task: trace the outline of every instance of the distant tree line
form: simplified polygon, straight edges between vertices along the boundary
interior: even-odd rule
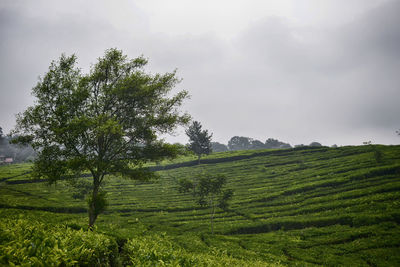
[[[264,143],[259,140],[247,137],[239,136],[234,136],[229,140],[227,145],[217,142],[211,142],[211,147],[213,152],[221,152],[228,151],[245,150],[268,149],[286,149],[293,147],[288,143],[283,142],[273,138],[268,138]],[[320,147],[323,145],[318,142],[313,142],[308,145],[300,144],[293,146],[296,147],[303,147],[307,146],[316,147]]]
[[[256,139],[240,136],[234,136],[229,140],[227,145],[217,142],[211,142],[212,151],[215,152],[233,151],[240,150],[245,150],[266,149],[274,149],[293,148],[289,143],[285,143],[273,138],[268,138],[264,143]]]
[[[35,153],[32,147],[28,145],[18,145],[12,144],[12,137],[3,133],[2,127],[0,127],[0,157],[13,158],[14,163],[15,162],[22,162],[34,159]]]
[[[294,146],[295,148],[302,147],[307,147],[305,146],[314,147],[322,147],[323,145],[321,143],[317,142],[312,142],[308,145],[300,144]],[[335,145],[331,146],[333,147],[337,147],[336,143]]]

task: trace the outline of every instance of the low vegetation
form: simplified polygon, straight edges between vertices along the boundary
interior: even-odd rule
[[[103,188],[108,192],[108,207],[103,216],[99,218],[93,232],[88,233],[86,199],[74,198],[71,186],[67,181],[60,181],[55,185],[50,186],[44,181],[30,180],[29,165],[10,165],[0,167],[0,236],[1,264],[28,264],[37,261],[69,265],[195,266],[267,266],[271,265],[330,266],[346,265],[365,266],[396,266],[400,264],[400,146],[367,146],[330,148],[324,147],[304,147],[282,150],[261,150],[215,153],[203,157],[199,166],[196,157],[187,157],[151,167],[158,172],[160,179],[152,182],[131,181],[110,175]],[[191,194],[185,195],[178,192],[179,179],[191,179],[195,174],[209,173],[226,177],[225,188],[235,191],[228,209],[216,209],[214,220],[214,234],[210,233],[210,208],[198,206]]]

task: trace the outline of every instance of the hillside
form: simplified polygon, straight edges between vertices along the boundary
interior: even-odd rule
[[[139,183],[111,176],[104,188],[108,193],[109,205],[106,214],[101,215],[97,222],[97,232],[117,240],[119,247],[140,236],[167,236],[169,241],[188,255],[222,255],[230,260],[230,265],[255,265],[264,266],[268,264],[299,265],[323,265],[394,266],[400,264],[400,146],[359,146],[334,148],[305,148],[282,150],[262,150],[216,153],[204,158],[201,165],[196,165],[192,158],[188,157],[172,162],[165,162],[152,168],[160,174],[160,179],[153,182]],[[0,215],[4,218],[25,218],[55,225],[64,224],[75,229],[85,228],[87,222],[86,200],[73,199],[71,186],[64,180],[50,187],[44,181],[31,181],[29,175],[29,165],[0,166]],[[226,175],[228,182],[227,187],[234,190],[234,196],[228,212],[218,211],[215,221],[216,235],[210,235],[209,210],[198,207],[190,195],[178,194],[177,181],[181,178],[190,178],[201,172]],[[211,265],[217,265],[218,260],[212,258]]]

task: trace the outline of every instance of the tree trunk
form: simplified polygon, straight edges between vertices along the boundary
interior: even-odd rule
[[[198,155],[198,165],[200,165],[200,163],[201,155]]]
[[[93,226],[96,220],[98,215],[97,208],[97,201],[100,183],[99,184],[99,179],[98,177],[94,175],[93,178],[93,189],[91,199],[89,203],[89,229],[92,230],[93,228]]]
[[[215,207],[213,202],[213,198],[212,196],[210,202],[212,210],[210,219],[211,227],[211,233],[214,234],[213,220],[215,213]]]
[[[196,197],[196,192],[197,182],[198,181],[194,180],[192,190],[193,188],[193,197]]]

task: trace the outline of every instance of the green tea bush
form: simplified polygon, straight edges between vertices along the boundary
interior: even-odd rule
[[[176,165],[159,172],[162,178],[152,183],[137,183],[117,177],[112,177],[104,190],[108,192],[109,207],[99,222],[97,232],[102,232],[105,236],[80,231],[87,228],[85,201],[69,196],[72,190],[60,182],[54,190],[42,182],[22,184],[24,180],[31,181],[27,175],[18,176],[30,169],[0,169],[0,179],[7,178],[0,187],[0,221],[10,218],[40,221],[50,225],[41,227],[50,245],[27,236],[25,245],[21,244],[25,239],[10,237],[10,231],[17,223],[0,224],[0,266],[8,266],[12,263],[24,266],[80,265],[159,266],[268,266],[268,264],[281,263],[288,266],[369,266],[400,266],[400,146],[379,146],[383,160],[378,165],[370,146],[353,147],[342,147],[323,151],[314,149],[290,150],[283,153],[263,151],[252,157],[250,152],[230,152],[207,156],[207,160],[221,158],[220,162],[204,162],[200,165],[183,166],[188,158],[173,163],[185,162],[178,169]],[[235,190],[235,197],[228,213],[218,212],[215,217],[216,235],[208,235],[210,218],[207,209],[196,208],[190,196],[183,196],[176,192],[177,180],[186,178],[190,179],[201,172],[221,174],[231,178],[227,186]],[[31,243],[42,244],[48,251],[41,254],[30,247]],[[110,242],[110,248],[96,247],[96,242]],[[55,232],[59,235],[54,239],[65,240],[57,242],[48,236]],[[119,254],[110,252],[115,250],[114,238],[118,246]],[[302,161],[308,168],[298,169]],[[109,256],[94,256],[90,253],[105,254]],[[61,252],[53,249],[56,243]],[[67,226],[54,227],[55,223]],[[32,226],[25,223],[25,229]],[[28,249],[33,251],[30,257]],[[8,255],[7,261],[2,255]],[[101,240],[94,241],[96,236]],[[158,234],[165,231],[166,235]]]
[[[123,252],[125,260],[124,261],[124,265],[135,266],[194,266],[198,265],[197,260],[180,248],[175,245],[163,235],[152,235],[150,236],[145,236],[128,240],[124,247]]]
[[[153,234],[155,235],[143,236],[128,240],[123,249],[123,266],[179,266],[183,267],[190,266],[203,266],[205,267],[212,266],[280,266],[281,265],[268,263],[262,261],[237,259],[227,255],[227,252],[216,248],[210,248],[210,252],[206,254],[202,253],[192,253],[178,246],[178,245],[163,234],[159,235]]]
[[[114,240],[101,234],[80,230],[74,230],[68,227],[62,226],[47,225],[40,222],[34,222],[23,219],[13,220],[8,219],[0,221],[0,265],[9,266],[19,265],[26,266],[106,266],[115,265],[118,253],[118,246]]]

